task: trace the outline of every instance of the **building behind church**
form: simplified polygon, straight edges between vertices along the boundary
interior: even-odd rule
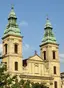
[[[53,32],[53,28],[48,18],[46,19],[46,23],[44,29],[44,35],[42,41],[40,45],[40,55],[38,55],[35,51],[35,54],[33,56],[29,57],[28,58],[23,60],[22,51],[22,43],[23,37],[20,31],[19,27],[17,23],[17,19],[16,15],[14,11],[14,9],[12,6],[10,13],[8,17],[8,23],[5,30],[4,31],[4,35],[2,37],[3,50],[2,61],[7,67],[7,71],[12,74],[15,74],[20,75],[21,73],[21,78],[23,78],[25,80],[30,80],[31,82],[44,83],[50,88],[61,88],[62,81],[61,79],[60,72],[60,68],[59,53],[59,46],[57,42]]]

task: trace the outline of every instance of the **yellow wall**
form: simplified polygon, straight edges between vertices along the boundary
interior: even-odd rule
[[[7,67],[9,68],[7,68],[9,72],[15,72],[14,68],[14,64],[17,60],[18,64],[18,72],[20,72],[21,74],[22,70],[22,39],[23,38],[14,36],[10,36],[8,37],[3,40],[3,60],[1,61],[6,62],[7,62]],[[14,49],[14,44],[17,43],[18,45],[18,52],[19,53],[15,54]],[[7,50],[7,54],[5,54],[5,50],[4,45],[7,44],[8,44]],[[17,72],[17,71],[16,70],[16,72]]]

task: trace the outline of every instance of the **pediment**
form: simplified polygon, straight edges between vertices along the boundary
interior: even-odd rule
[[[30,56],[28,60],[34,60],[39,61],[43,61],[41,57],[37,55],[35,55],[31,57]]]

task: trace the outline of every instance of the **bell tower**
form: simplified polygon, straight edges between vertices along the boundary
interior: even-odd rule
[[[16,15],[14,11],[14,7],[12,5],[11,10],[11,11],[8,17],[8,23],[4,32],[4,34],[2,38],[3,50],[3,57],[2,62],[5,63],[6,67],[8,72],[13,73],[21,73],[22,71],[22,40],[23,36],[22,38],[21,33],[17,23],[17,19]]]
[[[58,52],[59,45],[58,45],[55,37],[53,31],[52,33],[52,29],[53,29],[51,24],[48,18],[47,17],[45,26],[44,31],[44,36],[42,40],[42,42],[40,46],[40,51],[41,57],[43,60],[44,64],[46,64],[46,67],[49,73],[50,74],[48,75],[53,77],[53,81],[52,88],[61,88],[60,77],[60,67],[59,54],[59,50]]]

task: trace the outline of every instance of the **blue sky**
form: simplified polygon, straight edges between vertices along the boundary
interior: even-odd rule
[[[44,31],[44,27],[46,20],[46,18],[47,14],[51,22],[53,27],[53,31],[56,37],[57,41],[59,44],[59,51],[61,58],[61,72],[64,71],[64,69],[62,68],[64,65],[64,59],[63,61],[64,57],[64,1],[62,0],[5,0],[7,1],[2,0],[0,3],[0,43],[1,45],[2,41],[1,39],[3,35],[3,33],[5,29],[7,24],[7,20],[9,13],[11,9],[11,5],[13,4],[14,5],[14,9],[18,19],[17,22],[19,25],[21,31],[21,35],[24,36],[23,41],[23,57],[26,58],[31,55],[33,55],[35,50],[39,53],[37,54],[40,54],[40,50],[39,46],[41,43],[41,41],[43,37]]]

